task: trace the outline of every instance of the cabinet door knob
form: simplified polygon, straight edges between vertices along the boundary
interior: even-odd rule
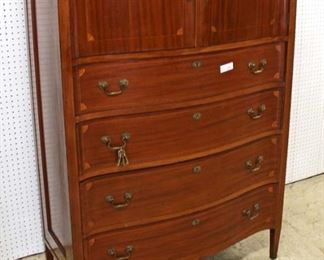
[[[251,108],[249,108],[247,112],[251,119],[256,120],[261,118],[266,110],[266,106],[265,104],[261,104],[257,109]]]
[[[264,157],[260,155],[256,158],[255,162],[254,162],[251,160],[247,161],[246,164],[246,168],[251,172],[259,172],[257,171],[261,170],[263,162],[264,162]]]
[[[248,67],[251,73],[255,75],[261,74],[265,69],[267,64],[267,60],[266,59],[262,59],[262,61],[261,59],[258,65],[254,62],[250,62],[248,65]]]
[[[125,249],[124,252],[125,250],[125,255],[122,255],[124,256],[118,254],[116,250],[113,248],[108,249],[108,255],[112,257],[113,259],[118,260],[127,260],[131,258],[134,248],[132,245],[128,245]]]
[[[121,136],[121,138],[122,144],[118,146],[113,146],[112,143],[111,137],[107,136],[103,136],[101,137],[101,141],[105,146],[106,144],[107,148],[111,150],[116,152],[117,156],[117,166],[125,166],[129,164],[129,161],[127,156],[126,151],[127,142],[130,140],[131,136],[129,133],[123,133]]]
[[[133,198],[133,194],[129,192],[126,192],[124,195],[124,202],[119,202],[121,203],[116,202],[114,197],[111,195],[106,196],[106,198],[105,199],[107,203],[111,204],[113,208],[117,209],[121,209],[125,208],[129,206],[129,204]]]
[[[110,97],[117,96],[123,94],[123,93],[128,87],[129,83],[127,79],[123,79],[119,81],[119,89],[121,90],[115,91],[111,91],[110,88],[110,84],[106,81],[100,81],[98,82],[98,86],[106,95]]]

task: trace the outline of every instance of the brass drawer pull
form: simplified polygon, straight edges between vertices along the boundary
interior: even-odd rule
[[[124,202],[118,203],[116,202],[114,197],[112,195],[108,195],[105,199],[107,203],[109,203],[116,209],[121,209],[125,208],[129,206],[129,204],[133,198],[133,194],[129,192],[126,192],[124,195]]]
[[[255,162],[254,162],[251,160],[247,161],[246,164],[246,168],[251,172],[259,172],[257,171],[261,170],[263,162],[264,162],[264,157],[260,155],[256,158]]]
[[[253,208],[246,209],[242,211],[242,216],[249,219],[249,220],[253,220],[257,218],[259,216],[261,208],[259,203],[256,204],[251,207]]]
[[[266,110],[266,106],[265,104],[261,104],[256,111],[254,108],[247,109],[249,110],[247,112],[251,119],[256,120],[256,119],[260,119],[263,115],[263,114]]]
[[[265,69],[267,64],[267,60],[266,59],[262,59],[262,61],[261,59],[259,65],[258,65],[254,62],[250,62],[248,65],[248,67],[251,73],[255,75],[262,73]]]
[[[101,137],[101,141],[105,146],[106,144],[107,148],[113,151],[116,151],[117,155],[117,166],[125,166],[129,164],[129,161],[126,153],[126,149],[127,143],[130,139],[131,135],[128,133],[124,133],[121,135],[122,145],[118,146],[112,146],[112,141],[110,137],[108,136],[103,136]]]
[[[132,245],[128,245],[125,249],[125,254],[124,256],[120,256],[114,248],[112,248],[108,249],[108,255],[112,257],[113,259],[118,260],[126,260],[130,259],[133,252],[134,248]]]
[[[110,91],[110,84],[106,81],[102,81],[98,82],[98,86],[106,95],[111,97],[113,96],[117,96],[122,94],[128,87],[129,83],[127,79],[123,79],[119,81],[119,86],[120,90],[118,91]]]

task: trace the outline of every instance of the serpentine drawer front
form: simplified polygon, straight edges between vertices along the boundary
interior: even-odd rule
[[[273,209],[275,208],[276,186],[269,185],[258,189],[230,202],[209,210],[173,220],[151,225],[134,228],[124,231],[117,231],[99,235],[89,239],[85,240],[86,250],[85,254],[87,259],[95,260],[114,259],[118,259],[115,255],[121,257],[128,257],[135,260],[148,259],[164,260],[179,259],[199,259],[200,256],[207,256],[212,254],[213,252],[223,250],[229,241],[232,242],[241,239],[254,232],[270,228],[274,226],[274,218]]]
[[[121,176],[107,177],[87,181],[81,185],[82,214],[84,222],[84,231],[86,235],[105,230],[117,229],[126,226],[132,226],[140,224],[154,222],[183,215],[211,207],[254,188],[267,183],[274,183],[278,181],[278,156],[280,139],[276,136],[272,136],[236,149],[217,155],[210,156],[205,158],[163,167],[131,172]]]
[[[204,100],[214,98],[218,95],[246,89],[261,84],[271,84],[283,82],[284,78],[284,63],[286,50],[284,43],[272,44],[213,54],[196,55],[180,58],[162,58],[143,61],[122,61],[113,63],[79,66],[75,68],[76,90],[76,110],[81,114],[109,110],[110,113],[119,114],[134,112],[145,112],[184,106],[190,103],[200,103]]]
[[[234,99],[219,103],[167,112],[145,115],[124,117],[92,121],[83,123],[80,127],[80,150],[82,161],[82,170],[83,174],[93,175],[156,166],[204,156],[214,153],[222,147],[226,147],[249,140],[258,138],[266,132],[278,130],[280,126],[280,118],[281,96],[280,91],[276,89]],[[120,152],[125,153],[129,162],[124,164],[120,160]],[[129,139],[125,139],[125,134],[129,135]],[[117,148],[124,146],[121,150]]]
[[[28,6],[32,66],[37,140],[44,223],[44,237],[47,259],[74,260],[197,260],[214,255],[254,233],[266,229],[270,230],[270,258],[277,258],[281,228],[284,193],[293,64],[296,0],[41,0],[27,0]]]

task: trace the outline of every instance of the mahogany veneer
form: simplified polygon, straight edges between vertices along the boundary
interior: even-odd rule
[[[33,77],[44,226],[44,237],[47,259],[102,260],[106,259],[127,260],[197,260],[213,255],[252,234],[266,229],[270,230],[270,258],[277,257],[281,229],[292,77],[296,0],[46,0],[42,1],[28,0],[30,31],[31,61]],[[48,16],[52,40],[45,36],[45,25],[40,21]]]
[[[196,158],[212,154],[233,144],[253,139],[260,134],[278,130],[281,124],[281,92],[275,89],[213,104],[204,105],[184,109],[146,115],[134,115],[108,119],[99,119],[89,122],[83,122],[79,127],[79,141],[80,175],[96,175],[106,173],[158,166]],[[128,166],[120,167],[116,166],[116,152],[109,149],[101,143],[101,137],[109,135],[115,145],[119,145],[121,141],[121,135],[127,131],[131,136],[125,148],[130,162]],[[253,120],[248,113],[249,108],[256,110],[264,104],[266,109],[261,118]],[[195,120],[195,116],[202,117]]]
[[[273,212],[275,208],[275,204],[277,192],[277,186],[264,186],[242,196],[207,211],[199,212],[180,218],[152,225],[113,232],[96,236],[85,241],[86,250],[85,251],[86,259],[94,259],[98,260],[107,259],[107,251],[113,248],[120,254],[124,254],[124,251],[127,246],[133,246],[133,251],[130,258],[139,259],[155,259],[159,260],[172,259],[186,259],[191,260],[210,255],[227,247],[229,243],[233,243],[255,232],[265,229],[273,227],[275,218]],[[251,209],[251,216],[243,216],[243,212]]]
[[[81,189],[82,214],[84,221],[84,231],[86,235],[102,231],[122,228],[124,226],[132,226],[180,216],[212,207],[227,199],[265,184],[278,182],[278,160],[280,140],[278,136],[272,136],[221,154],[210,156],[186,162],[151,169],[136,171],[110,177],[102,177],[88,180],[82,184]],[[115,197],[119,202],[124,200],[125,191],[131,193],[133,197],[128,209],[117,211],[104,199],[109,195]],[[261,169],[247,167],[248,162],[257,162],[260,157],[264,158],[260,163]],[[215,197],[220,199],[215,201]]]
[[[280,83],[284,81],[284,64],[286,53],[286,45],[282,42],[273,44],[258,46],[254,48],[244,48],[239,50],[199,55],[191,55],[184,57],[161,58],[155,59],[98,64],[82,65],[75,68],[76,100],[76,110],[78,114],[85,114],[91,112],[103,111],[107,110],[111,112],[128,114],[138,112],[145,112],[188,106],[189,102],[199,101],[219,95],[249,88],[253,85]],[[107,95],[98,86],[98,81],[105,81],[110,84],[111,91],[117,91],[121,79],[127,79],[129,84],[123,95],[115,99],[107,99]],[[259,62],[262,58],[267,58],[268,63],[267,70],[257,77],[247,70],[247,64],[251,61]],[[228,62],[234,62],[236,70],[221,74],[219,67]],[[194,62],[201,62],[200,67],[193,67]]]

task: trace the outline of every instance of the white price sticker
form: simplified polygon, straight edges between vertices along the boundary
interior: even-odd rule
[[[229,62],[231,63],[224,64],[220,66],[220,72],[221,74],[234,70],[234,64],[233,62]]]

